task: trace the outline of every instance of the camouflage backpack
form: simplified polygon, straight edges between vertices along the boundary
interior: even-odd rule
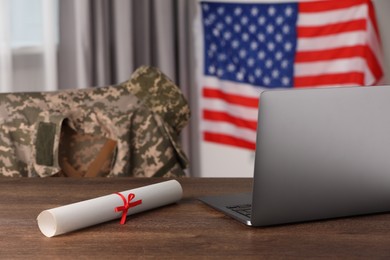
[[[0,176],[24,176],[28,177],[65,176],[83,177],[102,176],[112,177],[117,176],[184,176],[183,170],[188,166],[188,161],[180,146],[178,139],[180,132],[188,122],[190,115],[189,107],[179,88],[156,68],[142,67],[135,71],[129,81],[113,86],[52,92],[14,93],[0,94]]]

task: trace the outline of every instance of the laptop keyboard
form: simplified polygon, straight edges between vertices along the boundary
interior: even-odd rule
[[[252,205],[250,204],[245,204],[241,205],[237,205],[227,206],[227,208],[233,211],[245,216],[249,218],[251,217]]]

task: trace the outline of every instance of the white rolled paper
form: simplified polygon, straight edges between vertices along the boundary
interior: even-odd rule
[[[116,212],[114,208],[124,206],[124,201],[120,195],[115,193],[104,196],[42,211],[38,216],[37,220],[40,231],[46,236],[51,237],[69,232],[122,217],[122,211]],[[131,202],[142,200],[141,204],[128,208],[127,216],[133,214],[170,204],[179,201],[182,197],[183,192],[180,183],[175,180],[172,180],[120,192],[127,200],[129,194],[133,193],[135,196]]]

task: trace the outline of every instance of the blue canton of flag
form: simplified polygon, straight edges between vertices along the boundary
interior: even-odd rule
[[[297,3],[277,4],[247,4],[225,3],[210,3],[202,2],[204,36],[205,40],[205,62],[204,71],[205,75],[217,77],[221,79],[271,88],[282,87],[292,87],[294,75],[294,59],[297,43],[296,26],[298,10]]]

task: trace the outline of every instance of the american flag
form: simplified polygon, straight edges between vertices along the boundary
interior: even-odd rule
[[[201,129],[203,140],[254,150],[256,137],[258,102],[259,93],[265,89],[360,85],[376,85],[383,79],[380,40],[372,3],[368,0],[328,0],[330,1],[257,3],[251,2],[241,3],[214,1],[200,2],[201,12],[202,44],[200,89]]]

